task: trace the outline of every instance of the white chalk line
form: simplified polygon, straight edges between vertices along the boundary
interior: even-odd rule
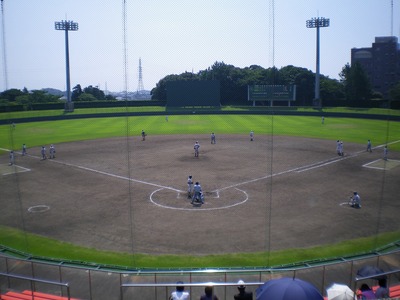
[[[27,168],[14,164],[9,167],[14,167],[22,169],[21,171],[14,172],[4,173],[3,176],[9,175],[17,173],[28,172],[32,170],[28,168]]]
[[[298,172],[298,173],[311,170],[316,168],[323,167],[327,165],[341,161],[353,157],[354,157],[366,152],[364,151],[359,151],[353,154],[343,157],[337,158],[333,158],[308,165],[298,167],[280,172],[271,174],[265,176],[234,184],[212,191],[218,193],[221,191],[243,185],[274,177],[294,172]],[[78,165],[52,160],[52,162],[61,164],[77,168],[95,173],[104,175],[116,178],[130,181],[156,187],[160,189],[166,189],[178,192],[179,193],[184,193],[184,191],[170,187],[135,179],[98,170]],[[379,145],[372,148],[372,149],[381,148],[387,145],[394,144],[400,142],[400,139],[383,145]],[[9,151],[8,149],[0,148],[0,150]],[[39,158],[41,157],[30,155],[26,155],[33,157]]]
[[[63,165],[80,169],[107,176],[111,177],[125,180],[134,182],[153,186],[159,188],[167,189],[172,190],[178,192],[182,192],[184,191],[167,186],[157,184],[140,180],[135,179],[124,176],[114,174],[82,166],[70,163],[59,161],[55,159],[45,159],[48,161],[53,163],[57,163]],[[40,159],[41,159],[41,157],[33,155],[24,155],[27,156],[35,158]],[[9,151],[11,151],[6,149],[0,148],[0,150]]]
[[[236,188],[235,189],[241,192],[246,196],[245,199],[239,202],[233,204],[216,207],[211,208],[209,207],[204,208],[203,206],[194,208],[194,207],[189,208],[177,207],[170,206],[166,205],[163,205],[153,200],[153,195],[162,190],[164,189],[162,188],[161,188],[154,191],[150,194],[150,201],[155,205],[162,208],[175,210],[186,211],[209,211],[225,209],[234,207],[243,204],[248,201],[249,197],[246,191]],[[207,197],[205,200],[205,205],[207,202]],[[218,193],[218,197],[219,199],[219,195]]]

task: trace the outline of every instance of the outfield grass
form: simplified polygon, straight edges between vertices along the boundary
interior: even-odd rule
[[[320,117],[255,115],[192,115],[171,115],[167,123],[164,116],[147,116],[112,118],[103,118],[24,123],[17,124],[15,128],[9,125],[0,125],[0,148],[19,150],[24,142],[29,147],[74,141],[132,135],[139,136],[142,128],[150,135],[199,134],[209,134],[213,131],[217,134],[248,134],[251,129],[256,134],[299,136],[332,140],[332,151],[335,151],[337,138],[346,142],[365,144],[370,138],[374,146],[397,142],[389,145],[390,151],[400,151],[400,126],[400,122],[344,118],[326,118],[322,125]],[[302,261],[329,258],[368,251],[400,239],[400,232],[395,232],[365,239],[359,239],[328,246],[306,249],[292,249],[271,253],[232,254],[192,257],[194,256],[155,256],[136,254],[113,253],[84,248],[29,234],[5,227],[0,227],[0,244],[23,251],[28,251],[37,256],[52,257],[67,260],[76,260],[107,264],[139,267],[158,268],[208,267],[269,266],[292,263]]]
[[[158,112],[163,112],[172,114],[175,112],[190,111],[190,108],[168,108],[160,106],[147,106],[143,107],[122,107],[100,108],[92,108],[76,109],[72,112],[65,113],[64,110],[48,110],[24,111],[0,113],[0,120],[9,120],[18,122],[18,119],[23,118],[42,117],[70,115],[82,115],[123,113]],[[348,113],[384,115],[400,116],[400,110],[373,108],[359,108],[337,107],[317,109],[309,107],[278,107],[258,106],[254,107],[248,106],[226,106],[219,108],[194,108],[198,111],[206,110],[227,111],[252,111],[256,112],[261,111],[273,111],[310,112],[314,113],[317,112],[321,114],[332,113]]]
[[[0,148],[19,150],[24,142],[29,147],[81,140],[104,138],[119,136],[135,135],[139,136],[143,128],[148,135],[201,134],[209,134],[213,131],[217,134],[248,134],[252,129],[256,136],[260,134],[299,136],[335,140],[339,139],[348,142],[365,144],[369,138],[375,146],[400,140],[400,122],[363,119],[339,118],[326,118],[322,125],[320,117],[290,116],[252,115],[197,115],[178,115],[170,116],[167,123],[164,116],[147,116],[85,119],[24,123],[17,124],[14,130],[10,125],[0,125]],[[390,151],[400,151],[400,143],[396,143],[389,146]]]

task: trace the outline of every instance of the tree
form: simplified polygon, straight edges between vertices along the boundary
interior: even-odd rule
[[[83,92],[80,84],[78,84],[73,88],[71,98],[72,101],[76,101]]]
[[[371,84],[369,79],[366,73],[358,62],[353,65],[346,64],[342,69],[341,73],[339,74],[344,85],[344,89],[346,97],[348,104],[355,106],[363,106],[367,100],[370,100],[372,92],[371,88]]]
[[[87,93],[83,93],[75,100],[78,101],[86,101],[86,102],[90,101],[94,101],[99,100],[95,98],[92,94]]]
[[[389,92],[391,100],[400,101],[400,81],[392,88],[391,88]]]
[[[0,96],[1,99],[5,99],[9,101],[10,102],[15,102],[17,97],[23,95],[25,93],[18,89],[10,89],[1,93]]]
[[[94,95],[92,96],[98,100],[105,100],[105,96],[104,92],[97,87],[98,86],[94,87],[91,85],[89,85],[89,86],[83,89],[83,91],[84,93]]]

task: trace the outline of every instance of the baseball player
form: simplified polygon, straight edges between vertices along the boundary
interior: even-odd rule
[[[351,207],[357,208],[361,208],[361,201],[360,197],[356,191],[355,193],[354,191],[353,196],[350,201]]]
[[[42,160],[46,160],[47,158],[46,151],[46,147],[44,146],[42,146],[41,151]]]
[[[387,160],[388,153],[388,149],[387,145],[386,145],[383,150],[383,159],[386,160]]]
[[[202,196],[202,189],[200,184],[198,183],[200,182],[196,182],[193,188],[193,192],[194,191],[191,203],[192,205],[194,201],[198,201],[199,200],[203,205],[204,201],[204,198]]]
[[[193,189],[193,182],[192,175],[189,175],[187,180],[188,190],[188,198],[191,198],[192,197]]]
[[[22,149],[22,156],[23,156],[27,155],[27,151],[26,144],[23,144]]]
[[[9,154],[10,163],[9,164],[10,166],[14,164],[15,162],[14,152],[12,149]]]
[[[142,139],[142,141],[145,141],[146,134],[144,130],[143,129],[141,133]]]
[[[212,133],[211,134],[211,144],[216,144],[216,137],[214,132]]]
[[[55,149],[54,145],[52,144],[49,149],[49,155],[50,153],[49,159],[54,159],[55,157],[56,150]]]
[[[250,131],[250,141],[253,141],[254,139],[254,132],[252,131]]]
[[[372,145],[370,140],[368,140],[367,145],[367,150],[366,151],[371,153],[372,151]]]
[[[199,150],[200,146],[198,141],[196,141],[194,147],[195,157],[199,157]]]

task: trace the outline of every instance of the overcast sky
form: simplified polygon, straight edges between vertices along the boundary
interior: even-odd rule
[[[127,24],[128,90],[136,91],[138,87],[138,75],[139,57],[142,63],[144,89],[151,90],[165,75],[182,73],[186,71],[196,73],[213,65],[217,61],[243,68],[252,65],[259,65],[265,68],[292,65],[306,68],[315,72],[316,52],[316,30],[306,28],[306,20],[316,17],[330,18],[330,27],[320,29],[321,61],[320,73],[336,79],[343,66],[350,61],[351,48],[370,47],[377,36],[390,36],[392,31],[397,38],[400,33],[400,0],[394,0],[393,27],[391,20],[391,0],[195,0],[126,0]],[[84,87],[91,85],[112,91],[124,91],[123,0],[2,0],[2,29],[5,33],[5,45],[1,43],[1,65],[0,91],[6,90],[5,69],[7,76],[7,88],[19,88],[38,89],[50,87],[65,90],[66,84],[65,59],[65,32],[55,30],[54,21],[70,20],[79,23],[79,31],[69,33],[71,88],[78,84]],[[4,48],[5,52],[6,69],[4,65]]]

